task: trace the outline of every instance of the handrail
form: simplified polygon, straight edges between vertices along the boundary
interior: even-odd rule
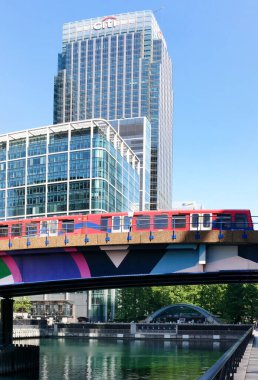
[[[220,359],[201,376],[198,380],[225,380],[234,379],[234,374],[241,360],[251,336],[252,335],[253,327],[251,327],[237,342],[224,353]]]

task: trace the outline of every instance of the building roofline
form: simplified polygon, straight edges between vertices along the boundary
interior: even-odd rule
[[[134,152],[107,120],[99,118],[90,119],[78,121],[74,121],[60,124],[56,124],[39,127],[20,131],[16,131],[0,135],[0,143],[22,139],[25,139],[32,136],[39,136],[64,132],[71,130],[78,130],[88,128],[94,126],[98,127],[117,150],[120,149],[120,154],[130,162],[136,167],[140,165],[140,160]]]

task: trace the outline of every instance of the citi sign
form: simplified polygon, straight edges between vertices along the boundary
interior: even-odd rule
[[[112,28],[120,24],[116,18],[117,17],[110,16],[105,18],[101,21],[97,22],[93,25],[93,29],[96,30],[104,29],[108,28]]]

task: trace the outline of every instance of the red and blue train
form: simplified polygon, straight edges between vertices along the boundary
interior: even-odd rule
[[[221,230],[253,230],[253,224],[250,210],[237,210],[230,209],[226,210],[182,210],[160,211],[144,211],[96,214],[44,217],[16,220],[0,221],[0,238],[9,238],[35,236],[56,236],[64,234],[85,234],[108,233],[130,232],[151,231],[198,231]]]

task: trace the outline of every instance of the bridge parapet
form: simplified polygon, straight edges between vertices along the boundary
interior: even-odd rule
[[[41,237],[37,236],[7,239],[1,239],[0,248],[3,251],[7,251],[25,250],[45,248],[91,246],[101,246],[149,244],[190,244],[214,244],[235,245],[258,244],[258,231],[248,231],[243,233],[243,231],[223,231],[222,235],[217,231],[199,231],[197,235],[195,231],[176,231],[176,237],[172,235],[170,231],[157,231],[155,232],[147,231],[145,232],[117,233],[103,234],[103,233],[88,235],[86,239],[84,234],[70,234],[58,236]]]

